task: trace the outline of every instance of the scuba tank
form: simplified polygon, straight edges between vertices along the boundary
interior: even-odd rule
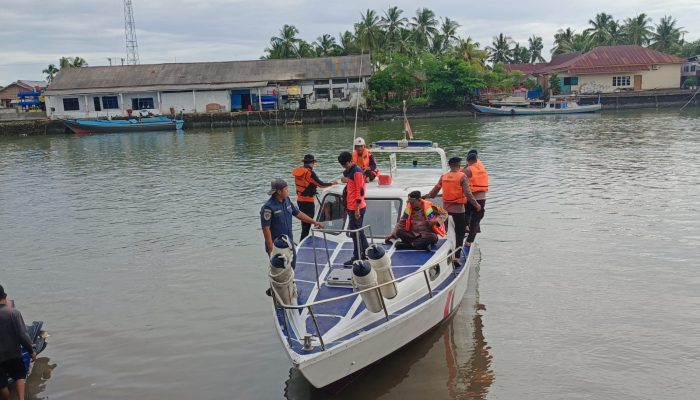
[[[353,265],[353,281],[356,287],[360,290],[362,290],[373,287],[377,285],[377,274],[372,268],[369,262],[360,260],[356,260]],[[374,290],[373,290],[362,293],[361,296],[366,308],[371,312],[375,313],[382,310],[382,303],[378,293]]]
[[[395,279],[391,266],[391,260],[386,251],[381,245],[373,244],[365,251],[372,269],[376,272],[377,280],[377,284],[382,284],[391,281]],[[383,286],[380,289],[382,296],[388,299],[394,298],[397,294],[397,288],[396,283]]]

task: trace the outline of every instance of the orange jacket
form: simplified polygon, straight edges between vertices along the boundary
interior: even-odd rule
[[[434,208],[434,205],[430,202],[425,200],[421,200],[422,206],[426,220],[432,221],[438,218],[438,214]],[[409,202],[404,211],[404,215],[406,218],[406,230],[410,232],[411,227],[413,208]],[[433,230],[438,236],[443,237],[446,235],[446,232],[444,223],[437,225],[432,225]]]
[[[378,173],[378,168],[377,170],[376,161],[373,166],[372,154],[369,150],[365,148],[361,156],[355,151],[352,152],[352,161],[359,167],[364,171],[369,169],[376,173],[374,174]]]
[[[297,201],[302,202],[314,202],[317,192],[317,188],[323,188],[328,187],[332,184],[321,181],[316,175],[310,167],[304,166],[296,167],[292,172],[293,177],[294,175],[297,197]]]
[[[467,199],[462,188],[461,180],[465,176],[463,172],[459,171],[455,172],[450,171],[444,174],[442,178],[443,201],[452,203],[463,204],[467,204]]]
[[[473,175],[469,178],[470,189],[472,193],[481,192],[488,192],[488,174],[480,160],[476,160],[478,161],[474,164],[469,166],[468,167]]]

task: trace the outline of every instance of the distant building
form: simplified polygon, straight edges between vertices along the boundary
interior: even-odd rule
[[[683,86],[686,79],[690,77],[696,77],[696,83],[700,83],[700,56],[696,55],[688,58],[686,62],[682,65],[681,76],[681,86]]]
[[[362,92],[371,73],[370,59],[368,55],[303,59],[287,59],[217,62],[149,64],[136,65],[70,68],[60,71],[54,78],[46,92],[47,115],[54,117],[126,116],[128,110],[146,110],[154,114],[167,114],[174,112],[258,111],[280,109],[325,109],[354,107],[358,98],[361,105],[365,102]]]
[[[21,92],[31,92],[36,91],[40,92],[45,89],[47,83],[44,81],[19,80],[14,82],[3,88],[0,88],[0,108],[9,108],[19,103],[18,94]]]
[[[548,88],[548,77],[555,73],[560,77],[563,94],[576,93],[607,93],[623,91],[666,89],[675,89],[679,87],[683,59],[639,46],[625,45],[598,47],[584,54],[572,53],[555,56],[550,63],[530,64],[509,64],[504,67],[508,71],[519,70],[526,74],[536,77],[543,88]]]

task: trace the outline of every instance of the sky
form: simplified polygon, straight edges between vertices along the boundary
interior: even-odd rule
[[[527,38],[536,35],[543,37],[547,60],[556,30],[571,27],[579,33],[598,12],[607,12],[621,22],[644,11],[656,24],[663,15],[672,15],[686,32],[685,39],[691,41],[700,39],[700,27],[697,23],[700,7],[699,0],[658,0],[574,1],[559,3],[551,1],[531,0],[526,2],[443,0],[424,1],[396,0],[385,3],[369,0],[342,1],[332,0],[264,0],[255,2],[247,0],[132,0],[141,63],[188,62],[260,59],[271,37],[277,35],[284,24],[296,25],[300,32],[299,37],[311,42],[326,32],[337,37],[339,33],[351,29],[366,9],[374,9],[381,16],[390,6],[398,6],[409,19],[422,7],[428,7],[439,17],[448,17],[462,24],[457,33],[463,37],[470,36],[484,47],[491,44],[493,37],[502,32],[522,44],[527,44]],[[109,65],[108,57],[115,63],[126,57],[123,6],[123,0],[26,0],[22,1],[0,0],[0,85],[6,85],[19,79],[41,80],[46,77],[41,71],[51,63],[58,64],[59,57],[83,57],[92,66]]]

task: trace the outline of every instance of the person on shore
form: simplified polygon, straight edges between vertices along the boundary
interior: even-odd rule
[[[448,217],[448,213],[440,207],[422,198],[420,191],[412,191],[408,196],[408,202],[401,218],[390,235],[385,240],[388,244],[394,237],[401,240],[395,244],[395,249],[407,249],[430,250],[430,246],[438,241],[438,237],[444,237],[446,233],[444,223]]]
[[[21,352],[22,348],[26,351],[31,354],[32,361],[36,361],[36,353],[26,330],[26,326],[21,314],[18,310],[9,308],[7,298],[4,288],[0,284],[0,397],[3,399],[9,399],[8,377],[15,381],[17,394],[19,400],[25,400],[26,371]]]
[[[467,159],[467,166],[463,169],[469,179],[470,189],[478,203],[480,208],[468,204],[466,210],[466,216],[469,230],[464,248],[468,249],[474,241],[476,234],[480,232],[480,221],[484,218],[485,210],[486,194],[488,190],[488,173],[478,157],[477,149],[473,149],[468,152]]]
[[[299,210],[290,200],[288,194],[288,185],[286,181],[278,178],[271,181],[271,188],[268,192],[269,198],[261,208],[260,213],[260,218],[265,244],[266,254],[270,255],[273,248],[273,244],[274,240],[283,235],[287,235],[294,251],[294,244],[292,228],[292,216],[302,221],[313,225],[319,228],[323,228],[323,224],[315,220]],[[296,251],[293,252],[292,269],[296,267]]]
[[[457,252],[454,257],[459,258],[461,254],[461,249],[464,244],[464,239],[467,223],[464,205],[468,203],[479,211],[481,207],[471,192],[468,179],[461,169],[461,158],[457,157],[451,157],[448,162],[450,171],[441,176],[436,184],[430,192],[422,197],[433,199],[442,189],[443,195],[443,207],[453,219],[454,225]]]
[[[315,214],[315,197],[317,194],[317,188],[326,188],[332,186],[333,183],[321,181],[313,170],[317,162],[314,155],[308,154],[304,156],[303,165],[292,170],[295,181],[297,200],[297,204],[300,211],[312,218]],[[309,234],[310,230],[311,224],[303,221],[301,223],[302,228],[300,238],[300,242]]]
[[[338,161],[344,169],[343,173],[343,177],[346,183],[346,202],[345,206],[348,218],[348,230],[358,229],[363,226],[363,221],[366,209],[365,194],[366,196],[366,177],[362,170],[353,160],[352,154],[348,152],[343,152],[338,156]],[[348,267],[352,266],[353,262],[365,257],[364,254],[368,246],[368,242],[364,230],[360,230],[359,235],[355,233],[350,233],[353,243],[353,254],[352,258],[344,263],[344,266]]]
[[[366,177],[367,182],[373,181],[379,173],[375,158],[370,151],[366,147],[364,139],[359,137],[354,140],[354,150],[352,154],[352,160],[363,172]]]

